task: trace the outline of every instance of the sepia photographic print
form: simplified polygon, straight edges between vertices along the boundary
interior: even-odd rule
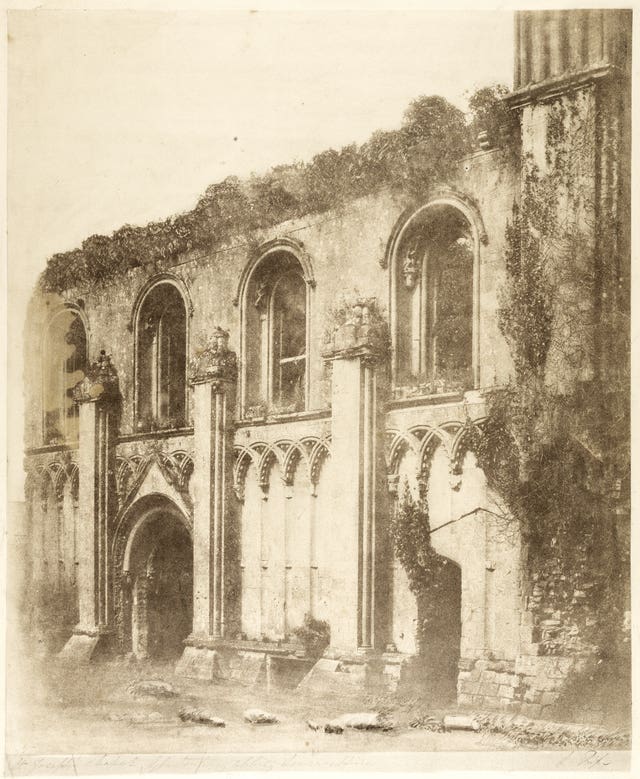
[[[8,129],[8,410],[5,771],[9,775],[191,774],[224,771],[458,771],[529,769],[566,772],[631,771],[631,163],[632,9],[619,7],[462,9],[215,8],[53,9],[45,5],[7,11]]]

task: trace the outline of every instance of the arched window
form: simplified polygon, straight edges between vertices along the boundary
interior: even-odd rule
[[[298,410],[304,409],[306,362],[306,288],[302,276],[294,270],[280,276],[274,286],[271,302],[272,310],[272,347],[273,351],[272,372],[272,403],[279,408]]]
[[[182,295],[175,285],[170,283],[160,283],[153,287],[146,296],[140,308],[137,321],[136,384],[136,411],[137,429],[142,430],[177,428],[186,425],[186,309]]]
[[[466,390],[474,386],[474,332],[474,244],[469,223],[461,212],[449,205],[438,205],[417,213],[405,226],[399,236],[393,262],[395,373],[396,394],[403,395],[403,390],[418,391],[422,394],[434,394]]]
[[[308,368],[308,300],[309,288],[298,260],[291,252],[275,251],[265,255],[252,272],[244,291],[243,306],[243,414],[247,416],[260,416],[269,411],[277,413],[292,413],[305,410],[307,402]]]
[[[43,384],[43,415],[44,443],[48,445],[78,442],[78,408],[73,399],[73,387],[84,378],[87,361],[87,341],[85,327],[78,313],[71,309],[64,309],[54,316],[50,323],[45,337]]]

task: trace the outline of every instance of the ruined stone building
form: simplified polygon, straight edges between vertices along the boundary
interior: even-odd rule
[[[159,230],[152,259],[127,256],[125,269],[83,275],[33,295],[27,327],[26,517],[24,529],[25,625],[43,649],[82,661],[109,651],[175,659],[180,673],[207,678],[225,672],[248,675],[299,652],[306,616],[328,624],[329,643],[314,673],[326,684],[362,684],[374,676],[393,689],[407,660],[418,653],[419,610],[407,573],[395,557],[388,523],[405,491],[426,490],[433,551],[450,562],[437,592],[439,616],[427,627],[436,645],[431,661],[461,702],[542,712],[582,659],[570,651],[543,653],[545,639],[565,626],[534,611],[536,584],[525,575],[524,545],[516,522],[506,534],[499,523],[503,504],[479,464],[473,444],[482,433],[488,391],[507,384],[514,373],[513,355],[498,322],[506,270],[507,228],[525,186],[524,159],[546,171],[558,158],[575,156],[573,128],[581,126],[579,201],[568,203],[589,248],[575,256],[567,278],[557,280],[561,303],[547,361],[547,379],[562,389],[611,369],[611,353],[599,324],[603,309],[624,308],[628,287],[628,256],[617,272],[614,295],[607,287],[590,296],[578,282],[594,260],[606,192],[616,191],[605,206],[628,238],[630,12],[590,10],[515,13],[514,87],[502,102],[514,120],[517,155],[506,149],[505,133],[494,127],[480,134],[480,144],[417,194],[383,186],[331,208],[233,234],[226,241],[177,250]],[[628,522],[628,505],[614,497],[612,505],[621,526]],[[576,308],[579,328],[563,330],[562,312]],[[572,340],[579,357],[569,362],[558,347]],[[117,256],[114,239],[94,237],[108,255]],[[81,267],[85,246],[66,258]],[[234,217],[220,209],[217,218],[227,224]]]

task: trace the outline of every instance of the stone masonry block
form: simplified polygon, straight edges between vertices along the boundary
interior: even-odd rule
[[[460,658],[458,664],[458,668],[462,671],[470,671],[474,668],[475,664],[475,658]]]
[[[547,691],[542,693],[540,703],[544,706],[550,706],[556,703],[559,696],[560,695],[556,692]]]
[[[471,680],[467,680],[462,683],[459,688],[462,693],[470,695],[476,695],[479,693],[480,685],[479,681]]]
[[[525,692],[524,697],[524,701],[528,703],[539,703],[542,694],[540,691],[530,687]]]
[[[506,685],[500,685],[499,690],[499,695],[503,698],[509,699],[513,699],[515,695],[514,688],[510,686]]]
[[[473,696],[468,694],[462,693],[458,695],[457,701],[459,706],[467,706],[471,707],[473,704]]]
[[[535,675],[537,668],[537,657],[533,657],[526,655],[521,655],[516,659],[515,668],[515,673],[522,675]]]
[[[483,682],[480,686],[480,694],[486,697],[497,697],[498,693],[499,686],[497,684],[489,682]]]

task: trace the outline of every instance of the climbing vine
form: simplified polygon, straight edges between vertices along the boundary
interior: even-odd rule
[[[529,156],[523,159],[521,196],[506,231],[506,276],[499,313],[499,326],[510,348],[516,374],[509,385],[487,397],[488,415],[483,435],[475,442],[478,459],[492,487],[501,495],[511,516],[520,523],[527,551],[528,607],[537,619],[533,638],[546,653],[577,652],[616,653],[620,648],[624,589],[629,572],[625,540],[620,538],[614,506],[625,505],[624,477],[629,465],[628,416],[628,374],[620,370],[616,380],[605,370],[596,343],[607,331],[609,342],[617,345],[619,364],[628,366],[627,339],[619,322],[601,315],[596,328],[583,312],[600,306],[595,293],[606,288],[607,265],[622,263],[608,240],[610,212],[602,208],[601,221],[596,220],[595,198],[584,185],[584,174],[589,168],[595,122],[606,121],[580,109],[578,97],[557,101],[548,112],[545,158],[547,169],[543,174]],[[601,237],[599,248],[588,237],[594,232]],[[604,158],[612,151],[605,146],[601,152]]]
[[[433,183],[447,178],[461,157],[473,149],[473,134],[486,118],[488,104],[499,105],[504,87],[485,88],[475,106],[478,112],[470,126],[462,112],[440,96],[422,96],[410,103],[400,129],[375,132],[363,145],[350,144],[339,150],[329,149],[318,154],[309,162],[277,166],[261,176],[254,175],[244,181],[232,176],[209,187],[192,210],[145,226],[124,225],[110,236],[92,235],[78,249],[52,255],[41,278],[41,286],[45,291],[60,292],[66,289],[86,286],[120,275],[140,266],[165,267],[175,263],[179,257],[190,251],[210,251],[236,238],[250,245],[256,242],[256,232],[290,219],[341,207],[352,200],[387,187],[409,200],[422,198]]]
[[[403,492],[397,507],[390,520],[390,532],[396,556],[406,572],[410,588],[417,598],[419,605],[418,643],[422,645],[429,631],[429,627],[441,604],[437,596],[437,591],[440,584],[443,571],[452,562],[436,552],[432,545],[428,506],[424,489],[417,499],[413,497],[409,485],[405,482]]]

